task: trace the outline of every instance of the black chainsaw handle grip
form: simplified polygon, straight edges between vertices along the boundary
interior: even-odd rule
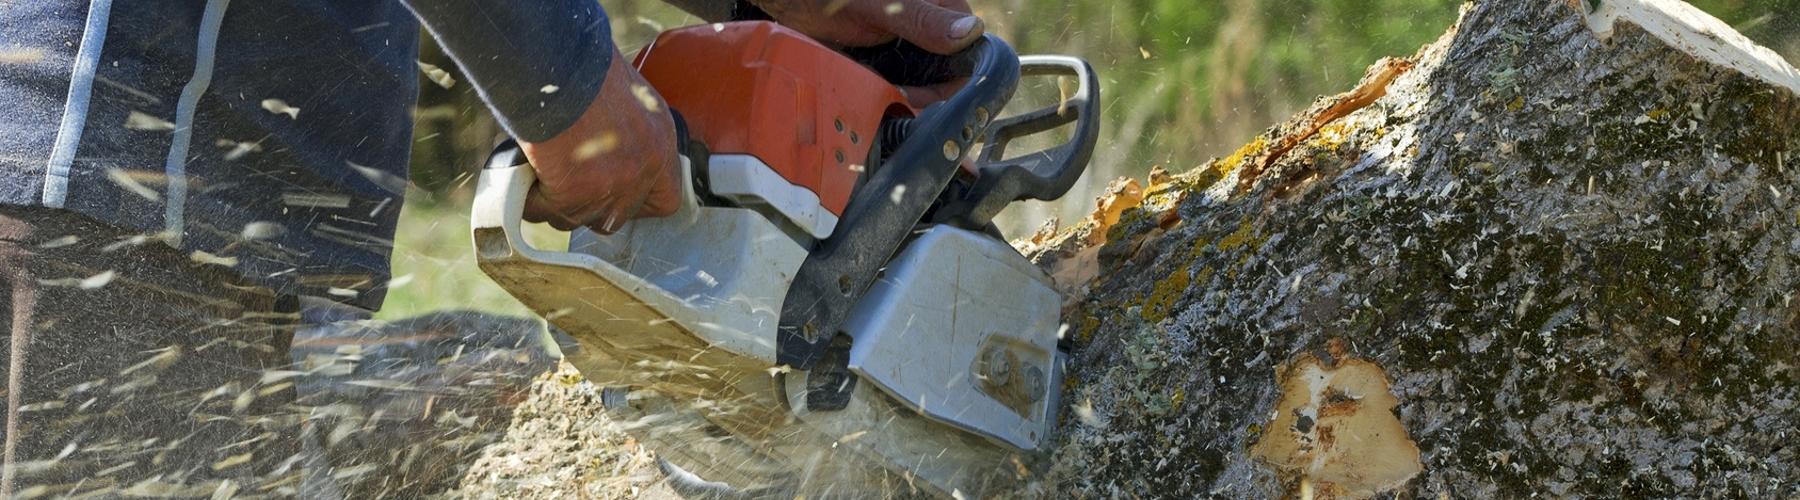
[[[530,163],[523,153],[516,139],[508,137],[498,144],[488,158],[483,169],[502,169]]]
[[[946,101],[929,106],[909,123],[906,138],[857,191],[843,211],[831,237],[818,243],[796,274],[783,303],[777,338],[777,363],[809,370],[825,351],[875,277],[950,182],[964,157],[1011,97],[1020,78],[1019,59],[1011,47],[997,37],[986,35],[968,48],[944,61],[954,75],[969,78],[968,83]]]
[[[1086,61],[1075,56],[1021,56],[1021,75],[1026,76],[1051,76],[1073,78],[1079,87],[1057,104],[998,120],[989,129],[982,154],[976,164],[979,176],[974,185],[959,197],[950,200],[934,214],[934,221],[972,230],[984,229],[998,213],[1012,202],[1029,199],[1054,200],[1064,195],[1084,172],[1095,148],[1099,129],[1099,88],[1096,74]],[[1059,128],[1072,122],[1076,124],[1069,140],[1056,146],[1007,158],[1004,151],[1013,140]]]

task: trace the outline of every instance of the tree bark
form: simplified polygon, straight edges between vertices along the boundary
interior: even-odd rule
[[[1485,1],[1467,4],[1457,25],[1410,60],[1384,60],[1357,91],[1326,99],[1225,159],[1151,184],[1115,226],[1093,221],[1022,246],[1065,281],[1096,264],[1098,279],[1063,283],[1080,298],[1068,313],[1074,345],[1060,449],[1027,489],[1044,497],[1133,498],[1327,498],[1711,497],[1788,498],[1800,496],[1800,303],[1793,302],[1800,276],[1800,77],[1783,61],[1684,5],[1662,0],[1603,0],[1591,14],[1580,1]],[[1323,435],[1327,413],[1364,404],[1369,388],[1323,393],[1310,408],[1276,407],[1285,398],[1279,378],[1351,364],[1378,366],[1397,402],[1391,411],[1417,452]],[[1325,470],[1343,460],[1422,466],[1409,480],[1359,489]],[[1298,438],[1316,461],[1272,460],[1269,443]]]

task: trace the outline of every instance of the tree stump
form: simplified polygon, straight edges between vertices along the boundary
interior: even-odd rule
[[[1075,348],[1063,399],[1062,447],[1026,488],[1047,498],[1336,498],[1709,497],[1792,498],[1800,495],[1800,302],[1800,96],[1800,72],[1696,9],[1672,0],[1603,0],[1591,12],[1581,0],[1483,1],[1467,4],[1457,24],[1411,59],[1380,62],[1357,91],[1325,99],[1230,156],[1154,184],[1108,228],[1090,222],[1023,246],[1079,299],[1067,315]],[[1328,415],[1391,411],[1405,432],[1328,428]],[[1417,473],[1381,484],[1349,462],[1406,470]],[[1356,383],[1329,382],[1331,370],[1352,365],[1379,368]],[[1317,394],[1284,395],[1281,377],[1314,376],[1288,385]],[[1382,398],[1377,380],[1391,385],[1392,410],[1371,402]]]

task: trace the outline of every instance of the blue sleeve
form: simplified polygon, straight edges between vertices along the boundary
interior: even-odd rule
[[[532,142],[546,141],[570,127],[588,109],[605,79],[614,50],[608,18],[596,0],[542,0],[497,2],[490,0],[402,0],[457,63],[502,124],[517,139]]]

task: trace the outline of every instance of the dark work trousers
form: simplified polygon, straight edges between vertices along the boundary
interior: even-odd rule
[[[52,209],[0,206],[0,306],[11,319],[0,341],[5,370],[0,389],[5,398],[4,469],[0,469],[0,498],[239,497],[292,496],[302,475],[296,454],[302,412],[292,405],[295,393],[287,359],[299,301],[249,284],[215,259],[192,258],[149,235],[132,234],[74,213]]]

